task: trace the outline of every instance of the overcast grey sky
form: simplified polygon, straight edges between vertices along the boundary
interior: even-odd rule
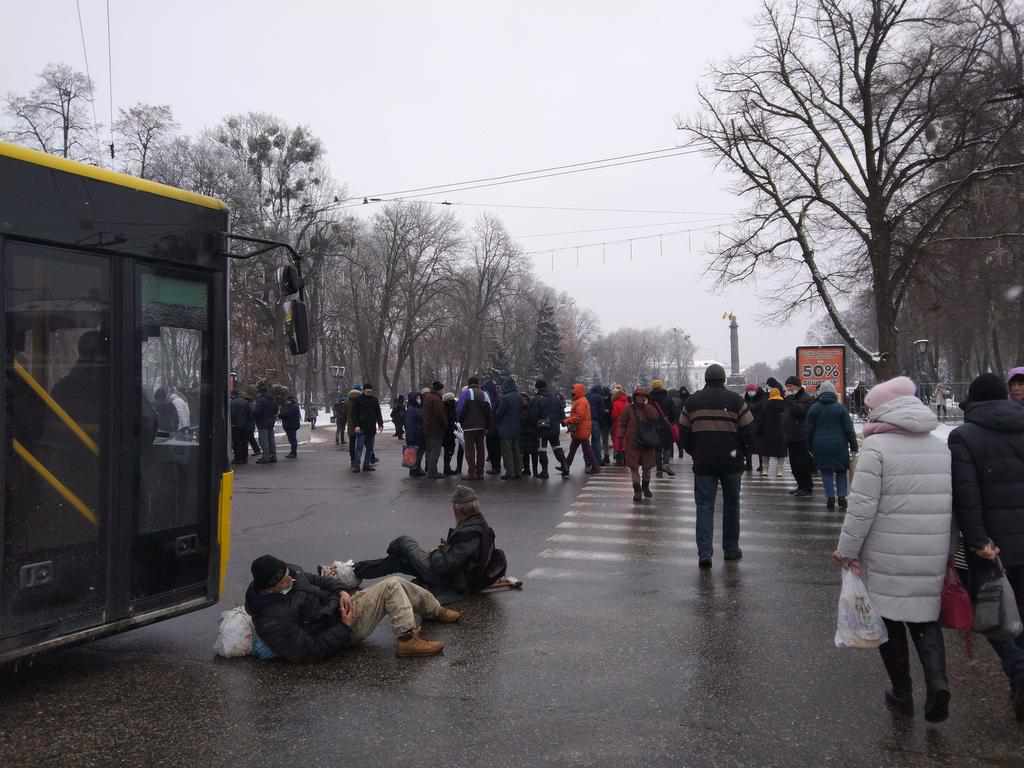
[[[695,110],[695,87],[710,61],[745,51],[753,37],[749,22],[759,0],[632,2],[408,2],[374,3],[242,0],[176,0],[172,2],[110,0],[114,109],[138,102],[170,104],[184,131],[194,133],[232,112],[265,111],[308,125],[324,140],[335,177],[352,194],[372,194],[526,170],[672,146],[682,141],[672,119]],[[757,321],[763,307],[753,284],[718,293],[702,274],[707,259],[703,247],[716,241],[718,223],[727,223],[741,204],[727,189],[730,179],[703,156],[693,155],[569,176],[449,195],[450,200],[487,205],[452,207],[468,223],[489,206],[533,258],[538,277],[598,313],[604,331],[627,326],[685,327],[700,347],[698,355],[728,361],[727,309],[740,317],[742,364],[783,357],[804,340],[809,320],[803,316],[787,327],[771,327]],[[74,0],[9,1],[0,35],[0,93],[26,91],[48,61],[85,68]],[[105,126],[109,121],[105,0],[80,0],[91,73],[97,87],[97,117]],[[634,241],[631,263],[628,243],[581,249],[577,267],[577,246],[697,227],[703,232]],[[551,206],[688,212],[655,214],[577,212],[506,206]]]

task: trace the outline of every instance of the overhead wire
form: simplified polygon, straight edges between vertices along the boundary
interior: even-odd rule
[[[84,25],[81,12],[80,0],[76,0],[76,6],[77,18],[80,32],[80,36],[86,73],[91,89],[93,84],[89,63]],[[99,134],[95,103],[95,99],[91,96],[89,100],[92,112],[93,122],[93,129],[97,140]]]
[[[725,222],[716,222],[708,225],[696,227],[636,236],[613,240],[596,241],[587,243],[573,244],[555,248],[549,248],[523,252],[523,255],[534,255],[553,254],[562,251],[570,251],[578,249],[629,243],[632,251],[632,244],[637,241],[654,239],[692,233],[693,232],[719,229],[732,223],[727,221]]]
[[[692,221],[652,222],[642,224],[637,224],[565,231],[561,232],[539,233],[520,235],[514,235],[517,240],[530,238],[551,237],[578,234],[586,234],[598,232],[617,231],[662,226],[691,225],[700,224],[709,220],[696,220]]]

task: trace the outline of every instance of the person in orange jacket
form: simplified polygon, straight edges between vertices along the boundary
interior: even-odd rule
[[[568,429],[572,437],[569,453],[566,461],[564,474],[566,474],[574,459],[578,447],[582,449],[587,474],[595,474],[599,472],[599,468],[596,464],[590,442],[592,431],[592,421],[590,405],[586,397],[585,386],[581,383],[575,383],[572,388],[572,403],[570,414],[563,422]]]
[[[621,385],[615,384],[612,389],[612,400],[611,413],[612,423],[611,432],[614,454],[615,466],[624,466],[625,450],[623,438],[619,433],[618,426],[619,420],[623,412],[629,406],[629,401],[624,390]]]

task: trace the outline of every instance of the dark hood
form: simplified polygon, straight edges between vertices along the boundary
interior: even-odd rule
[[[510,378],[505,380],[502,387],[503,393],[508,394],[517,391],[517,387],[515,382]]]
[[[1024,404],[1009,400],[993,400],[965,404],[965,421],[995,431],[1013,433],[1024,432]]]
[[[829,405],[837,402],[838,400],[837,394],[832,392],[824,392],[817,397],[817,401],[825,405]]]

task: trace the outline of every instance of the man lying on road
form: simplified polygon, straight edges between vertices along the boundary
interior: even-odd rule
[[[415,614],[440,623],[455,623],[462,617],[460,612],[443,607],[430,592],[398,577],[392,577],[350,596],[336,579],[310,574],[271,555],[262,555],[251,564],[253,580],[246,593],[246,610],[253,617],[256,633],[276,655],[294,661],[326,658],[366,639],[386,615],[390,617],[396,640],[396,654],[400,657],[437,655],[443,651],[443,643],[423,639],[417,627]]]
[[[400,536],[389,544],[385,558],[357,562],[353,568],[358,579],[372,579],[399,573],[413,575],[432,590],[454,590],[460,593],[478,592],[491,586],[504,576],[507,564],[504,552],[495,547],[495,534],[482,515],[478,498],[473,489],[459,484],[452,497],[452,508],[457,527],[449,530],[447,538],[441,545],[429,553],[424,551],[415,540],[408,536]]]

